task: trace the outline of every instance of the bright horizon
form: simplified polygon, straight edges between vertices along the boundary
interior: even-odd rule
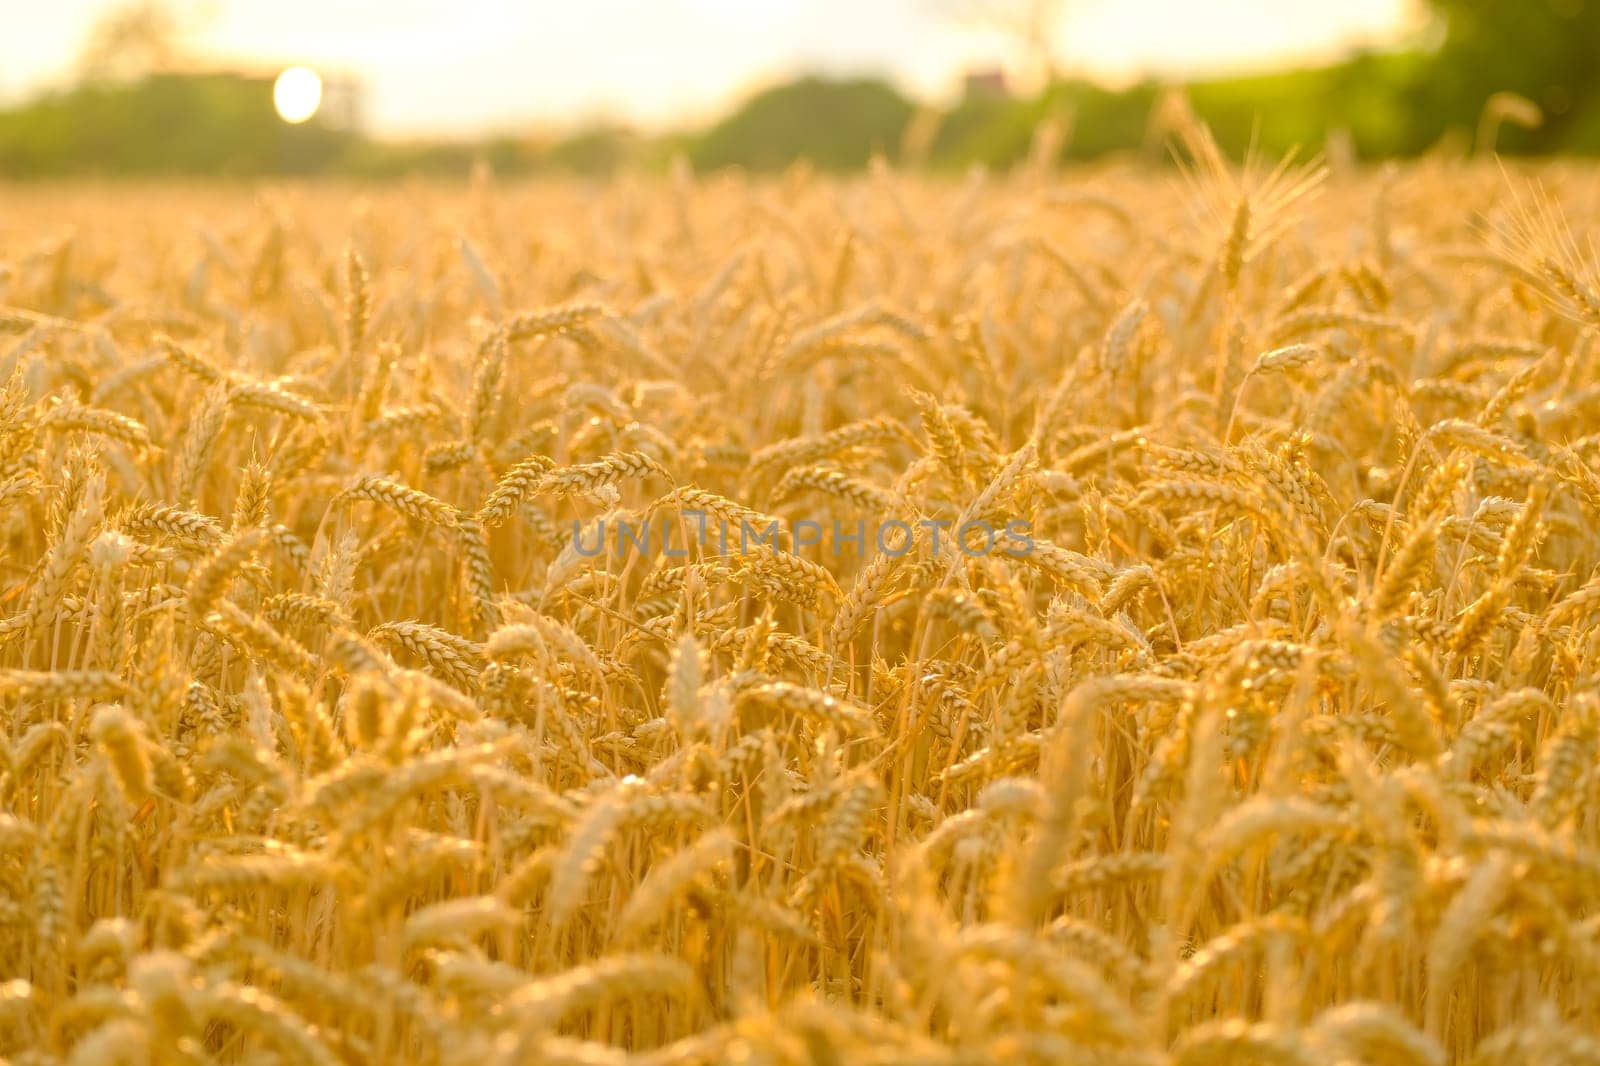
[[[1020,58],[1006,38],[952,20],[940,0],[594,0],[581,4],[524,0],[184,0],[176,9],[201,16],[183,44],[202,61],[267,69],[299,65],[360,80],[367,127],[379,136],[466,135],[611,119],[656,128],[705,120],[760,85],[805,72],[882,75],[925,99],[949,98],[968,69],[1019,66]],[[1121,83],[1142,75],[1207,76],[1334,58],[1355,48],[1394,43],[1422,24],[1412,0],[1349,0],[1296,6],[1262,0],[1218,0],[1202,5],[1176,0],[1077,0],[1068,3],[1057,52],[1063,71]],[[0,44],[0,101],[7,103],[70,82],[84,38],[99,17],[121,5],[111,0],[56,0],[47,6],[0,0],[19,9],[6,15],[13,56]]]

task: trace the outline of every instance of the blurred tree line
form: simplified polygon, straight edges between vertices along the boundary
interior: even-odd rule
[[[505,137],[474,142],[392,144],[317,121],[288,126],[273,113],[270,79],[235,72],[183,73],[174,63],[173,31],[155,0],[145,0],[99,27],[84,55],[85,76],[76,86],[0,114],[0,176],[207,174],[234,175],[337,173],[371,177],[418,173],[459,174],[482,162],[503,173],[551,171],[604,175],[620,167],[655,168],[681,153],[699,168],[735,166],[772,171],[802,158],[826,170],[857,169],[877,153],[912,164],[951,169],[981,164],[1003,168],[1038,150],[1036,132],[1045,127],[1060,134],[1044,148],[1061,159],[1090,159],[1118,152],[1158,154],[1166,87],[1152,81],[1117,90],[1060,76],[1039,42],[1040,10],[1060,0],[1008,0],[1010,7],[967,0],[971,10],[1005,14],[1046,76],[1046,89],[1023,96],[978,90],[939,112],[919,106],[882,80],[808,77],[758,93],[708,129],[645,137],[622,128],[595,127],[562,137]],[[1211,125],[1223,147],[1237,154],[1252,143],[1269,154],[1321,146],[1333,135],[1363,158],[1415,155],[1443,144],[1518,152],[1600,152],[1600,0],[1430,0],[1440,32],[1434,46],[1359,54],[1333,65],[1187,83],[1182,87],[1194,112]]]
[[[1335,64],[1187,83],[1181,87],[1193,111],[1211,126],[1222,146],[1237,156],[1253,144],[1268,155],[1321,147],[1333,136],[1367,159],[1412,156],[1440,146],[1450,150],[1495,149],[1506,152],[1600,154],[1600,0],[1431,0],[1439,40],[1431,47],[1362,52]],[[1048,88],[1023,98],[975,91],[919,128],[916,107],[882,83],[801,81],[765,92],[689,143],[690,158],[698,164],[772,167],[801,157],[835,168],[860,166],[877,150],[891,156],[910,148],[913,160],[937,167],[1007,166],[1032,152],[1036,133],[1048,119],[1065,128],[1055,151],[1061,159],[1092,159],[1120,151],[1161,155],[1163,108],[1170,87],[1151,81],[1114,91],[1085,80],[1062,79],[1039,42],[1039,24],[1060,12],[1060,0],[961,0],[961,9],[1011,24],[1034,65],[1049,71]],[[907,142],[928,133],[928,143],[912,149]]]

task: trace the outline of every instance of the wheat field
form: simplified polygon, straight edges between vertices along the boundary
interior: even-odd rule
[[[581,184],[273,188],[40,186],[7,190],[0,275],[0,1051],[16,1063],[1269,1063],[1600,1063],[1600,663],[1599,276],[1579,236],[1600,210],[1594,170],[1432,158],[1387,169],[1227,163],[1191,130],[1189,164],[937,179],[877,167],[861,177],[688,175]],[[777,529],[749,546],[695,535],[696,526]]]

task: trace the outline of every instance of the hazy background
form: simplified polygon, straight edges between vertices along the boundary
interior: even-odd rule
[[[482,162],[500,171],[652,169],[680,155],[699,167],[779,168],[802,158],[835,170],[863,165],[875,152],[907,165],[1007,167],[1034,150],[1073,159],[1151,150],[1178,89],[1230,149],[1324,148],[1368,158],[1441,150],[1600,151],[1600,10],[1586,0],[1348,0],[1302,3],[1262,0],[589,0],[55,0],[45,4],[0,0],[0,175],[350,173],[464,172]],[[310,121],[292,125],[274,108],[273,79],[292,66],[309,67],[324,80],[323,104]]]

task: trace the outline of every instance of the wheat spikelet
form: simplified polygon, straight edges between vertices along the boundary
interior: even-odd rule
[[[459,688],[474,689],[480,668],[477,664],[482,657],[482,648],[474,642],[437,627],[414,621],[382,623],[367,634],[367,640],[401,649],[424,663]]]
[[[715,518],[728,528],[731,542],[747,529],[752,536],[759,536],[769,529],[776,530],[775,540],[780,548],[787,542],[787,533],[779,519],[707,490],[687,486],[677,488],[656,502],[651,509],[673,509],[687,514],[691,512]]]
[[[504,903],[494,897],[486,896],[451,900],[424,907],[407,917],[403,937],[405,945],[412,948],[432,943],[468,940],[483,931],[514,924],[518,917]]]
[[[237,533],[220,546],[193,570],[186,584],[185,591],[191,610],[202,616],[210,613],[226,592],[231,581],[243,569],[266,538],[265,532],[258,528],[250,528]]]
[[[457,510],[450,505],[424,492],[380,476],[365,475],[340,492],[337,500],[369,500],[383,505],[412,520],[449,529],[456,529],[459,518]]]
[[[191,501],[220,435],[228,413],[228,390],[226,385],[218,383],[205,394],[198,407],[190,414],[181,444],[175,454],[173,476],[174,494],[179,502],[184,503]]]
[[[836,651],[852,640],[885,595],[890,581],[902,555],[884,551],[876,554],[868,565],[860,570],[834,616],[824,646]]]
[[[171,337],[164,334],[157,334],[154,339],[156,345],[170,362],[206,385],[214,385],[222,383],[226,380],[226,376],[222,370],[198,352],[186,347]]]
[[[1136,334],[1149,312],[1149,305],[1143,299],[1134,299],[1115,318],[1107,331],[1102,348],[1101,360],[1107,374],[1114,379],[1120,377],[1127,366],[1132,355]]]
[[[125,693],[125,685],[115,675],[102,671],[35,671],[7,669],[0,671],[0,692],[20,698],[105,700],[118,698]]]
[[[204,622],[213,626],[248,656],[259,657],[279,669],[301,677],[314,678],[320,671],[317,661],[304,647],[263,620],[230,602],[222,601],[215,605],[216,611],[206,616]]]
[[[102,518],[101,500],[104,489],[103,477],[93,476],[85,482],[36,576],[28,598],[22,622],[23,628],[50,618],[59,606],[73,572],[83,560],[87,552],[92,533]]]
[[[118,515],[117,523],[128,535],[141,539],[165,538],[188,547],[192,551],[208,551],[222,542],[222,525],[210,515],[156,504],[140,504]]]
[[[133,802],[141,801],[151,789],[151,769],[146,740],[141,725],[122,708],[113,705],[97,710],[90,729],[96,741],[106,753],[115,773],[118,782],[126,796]]]
[[[567,333],[604,317],[607,313],[603,307],[593,304],[574,304],[569,306],[520,313],[506,320],[500,327],[507,342],[514,342],[543,337],[555,336]]]
[[[863,709],[851,706],[824,692],[785,682],[773,682],[743,690],[739,695],[740,701],[757,703],[779,712],[797,715],[853,733],[869,733],[874,731],[874,724],[869,714]]]
[[[348,357],[356,358],[365,346],[372,308],[369,275],[362,258],[353,245],[346,249],[344,258],[346,297],[344,332],[345,350]]]
[[[64,432],[80,432],[96,434],[118,440],[135,448],[146,448],[152,443],[148,428],[136,420],[110,410],[68,403],[61,403],[51,408],[40,422],[41,427],[51,431]]]
[[[610,956],[556,975],[531,982],[511,996],[506,1005],[508,1010],[521,1019],[525,1030],[536,1030],[552,1025],[568,1012],[597,1004],[624,994],[671,994],[690,985],[693,971],[682,960],[657,953],[638,953]]]
[[[892,496],[883,490],[847,475],[840,471],[818,466],[794,469],[786,473],[773,490],[774,502],[785,501],[804,491],[820,493],[838,498],[864,510],[876,513],[889,510],[893,503]]]
[[[544,475],[557,465],[547,457],[535,455],[518,462],[502,475],[478,512],[477,518],[486,528],[493,528],[502,524],[512,516],[523,499],[537,490]]]
[[[299,1060],[319,1066],[334,1066],[339,1060],[324,1044],[317,1029],[309,1025],[281,1002],[253,987],[237,985],[231,982],[220,982],[200,992],[197,1013],[224,1021],[245,1031],[258,1033]]]
[[[910,435],[903,425],[892,417],[880,416],[845,425],[817,436],[792,439],[767,446],[750,455],[747,466],[746,478],[756,479],[768,468],[781,468],[786,471],[854,448],[906,440]]]
[[[1296,344],[1262,353],[1257,359],[1251,370],[1252,374],[1272,374],[1289,372],[1308,366],[1320,357],[1322,351],[1314,345],[1306,344]]]
[[[642,478],[653,475],[667,477],[666,471],[655,460],[641,452],[627,452],[608,456],[596,462],[548,469],[540,477],[533,491],[563,494],[589,493],[626,479]]]

